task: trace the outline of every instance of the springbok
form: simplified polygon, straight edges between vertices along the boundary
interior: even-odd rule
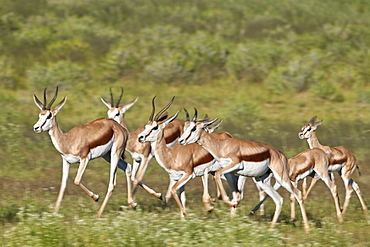
[[[129,138],[127,144],[126,149],[132,157],[133,161],[133,165],[132,180],[134,181],[133,186],[133,199],[134,201],[137,189],[137,185],[141,186],[149,193],[160,199],[162,199],[161,193],[157,193],[153,190],[146,186],[142,186],[142,180],[148,166],[148,164],[153,157],[155,152],[152,151],[150,143],[142,143],[138,141],[138,134],[144,130],[143,125],[133,132],[129,132]],[[138,96],[132,101],[128,103],[121,107],[119,107],[120,102],[123,95],[123,89],[121,86],[121,93],[117,102],[115,106],[111,89],[110,90],[111,103],[101,97],[102,102],[108,107],[108,118],[112,118],[126,128],[125,112],[129,109],[135,104],[138,99]],[[184,123],[179,120],[175,120],[165,128],[164,133],[166,145],[171,148],[177,141],[183,132]],[[166,193],[165,198],[165,203],[169,203],[168,202],[171,196],[170,187],[169,187]]]
[[[54,212],[58,211],[64,194],[68,178],[70,164],[79,163],[77,174],[73,182],[89,195],[93,200],[98,201],[99,197],[84,186],[81,182],[82,176],[86,168],[89,161],[98,157],[102,157],[110,163],[110,175],[107,193],[103,202],[96,216],[100,217],[111,195],[116,184],[116,171],[118,162],[123,155],[128,137],[128,131],[112,119],[104,118],[100,118],[83,125],[77,126],[73,128],[67,133],[63,133],[58,124],[56,118],[57,114],[66,102],[66,95],[62,100],[55,108],[50,109],[57,97],[58,91],[58,87],[56,87],[56,91],[52,100],[46,106],[46,87],[44,90],[44,103],[42,103],[34,93],[33,97],[34,101],[41,111],[39,115],[39,119],[33,128],[36,133],[44,131],[48,131],[53,144],[62,157],[63,162],[62,179],[58,196],[54,208]],[[133,203],[131,193],[130,166],[123,167],[127,175],[128,204]]]
[[[274,227],[280,214],[282,207],[283,199],[271,185],[271,178],[274,174],[276,181],[292,194],[297,200],[300,206],[305,230],[308,231],[309,229],[308,221],[301,193],[297,188],[292,185],[289,176],[289,168],[287,159],[283,153],[265,144],[253,141],[246,141],[234,138],[224,139],[217,139],[205,131],[205,128],[217,120],[217,118],[211,121],[193,121],[185,123],[184,133],[179,140],[180,145],[192,145],[195,143],[207,150],[214,158],[218,167],[215,173],[215,177],[221,192],[223,201],[231,207],[235,207],[238,202],[232,201],[227,197],[226,192],[220,179],[222,174],[229,173],[235,173],[242,176],[252,177],[255,182],[261,188],[274,200],[276,206],[274,215],[271,223],[270,228]],[[204,170],[204,180],[207,180],[207,176],[208,170],[212,169],[211,165]]]
[[[341,211],[340,204],[337,191],[337,186],[331,178],[328,173],[329,159],[330,156],[322,150],[318,148],[314,148],[312,149],[308,149],[289,159],[288,158],[289,169],[290,167],[289,174],[290,178],[294,186],[297,187],[300,180],[304,179],[308,176],[311,176],[316,179],[320,179],[324,181],[326,185],[329,189],[333,197],[336,210],[337,217],[339,222],[343,222],[343,219]],[[291,195],[291,219],[293,220],[295,217],[295,198]],[[267,195],[251,212],[251,214],[255,214],[254,213],[268,197]],[[280,184],[276,183],[273,188],[276,190],[280,188]]]
[[[165,112],[171,105],[174,99],[174,96],[172,99],[167,105],[154,116],[155,110],[155,105],[154,101],[156,97],[152,98],[152,110],[151,114],[143,132],[138,135],[138,140],[141,142],[150,142],[155,155],[155,157],[158,163],[170,176],[170,183],[169,188],[180,210],[180,216],[183,217],[187,216],[185,209],[186,198],[185,195],[185,186],[188,181],[195,177],[203,175],[203,169],[215,163],[215,159],[205,150],[195,144],[194,145],[182,146],[177,143],[171,148],[167,147],[164,136],[164,130],[167,125],[177,117],[180,111],[171,117],[167,119],[167,113]],[[213,208],[207,204],[206,210],[211,211]],[[177,194],[177,189],[180,189],[180,200]]]
[[[318,148],[322,150],[330,155],[329,164],[328,168],[329,172],[338,172],[342,179],[344,183],[346,193],[342,213],[343,216],[347,209],[353,191],[354,189],[360,201],[362,208],[366,214],[367,210],[367,207],[364,201],[362,194],[358,185],[351,177],[354,172],[358,166],[356,163],[356,159],[354,155],[351,151],[346,148],[342,146],[333,147],[325,146],[320,144],[315,131],[318,126],[322,125],[323,120],[316,122],[317,117],[315,115],[308,123],[302,126],[301,130],[298,134],[300,139],[307,139],[308,144],[310,148]],[[304,197],[307,197],[312,188],[317,181],[317,179],[312,179],[309,189],[304,193]],[[304,187],[306,187],[306,183],[304,183]],[[332,180],[334,177],[332,174]]]

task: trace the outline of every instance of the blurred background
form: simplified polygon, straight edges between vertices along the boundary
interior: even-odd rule
[[[32,191],[41,187],[50,188],[59,186],[61,160],[47,133],[35,134],[32,127],[38,118],[39,110],[33,102],[32,94],[36,94],[41,100],[44,87],[48,87],[48,98],[52,98],[56,85],[60,87],[57,103],[67,94],[69,100],[58,115],[59,126],[66,132],[73,127],[106,115],[107,108],[100,101],[100,96],[109,100],[110,87],[117,100],[121,86],[125,90],[121,105],[139,96],[139,100],[126,114],[126,121],[131,131],[145,124],[151,112],[151,98],[156,95],[157,108],[164,106],[175,94],[176,100],[169,110],[170,114],[185,107],[191,114],[195,106],[201,116],[206,115],[225,119],[218,131],[226,131],[238,138],[263,142],[283,151],[289,158],[308,148],[307,141],[298,139],[300,127],[314,116],[325,120],[316,132],[322,144],[332,146],[344,145],[355,153],[363,174],[358,180],[361,188],[369,182],[368,156],[370,131],[370,5],[368,0],[312,0],[308,1],[294,0],[248,0],[244,1],[230,0],[134,0],[0,0],[0,187],[5,197],[14,198],[14,191]],[[12,222],[24,196],[3,203],[2,222]],[[158,182],[168,175],[156,165],[151,165],[160,175],[149,178]],[[108,177],[108,166],[101,160],[102,169]],[[69,192],[76,190],[78,195],[85,196],[75,185]],[[178,118],[185,119],[183,111]],[[101,183],[108,182],[105,176]],[[54,193],[49,201],[55,200]]]

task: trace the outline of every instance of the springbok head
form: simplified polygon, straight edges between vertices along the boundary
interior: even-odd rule
[[[154,116],[155,110],[155,103],[154,103],[156,96],[152,98],[152,110],[151,114],[149,118],[149,122],[145,125],[145,129],[138,135],[138,140],[143,143],[146,142],[154,142],[156,139],[161,130],[162,130],[171,122],[177,117],[180,112],[179,110],[178,112],[171,117],[167,119],[168,115],[167,110],[172,104],[175,98],[175,96],[171,99],[167,105]]]
[[[322,124],[323,120],[316,122],[317,116],[314,116],[308,123],[302,126],[301,130],[298,134],[299,138],[302,139],[306,139],[310,138],[311,134],[316,130],[318,126]]]
[[[51,108],[57,97],[58,93],[58,87],[56,87],[56,90],[54,96],[51,101],[47,104],[46,94],[47,88],[44,89],[44,101],[42,104],[35,94],[33,96],[34,101],[41,111],[39,115],[39,118],[37,122],[34,126],[34,131],[37,133],[50,130],[53,126],[53,120],[59,111],[64,105],[66,102],[66,95],[62,100],[55,108],[51,109]]]
[[[120,123],[120,121],[124,116],[125,112],[129,109],[137,102],[138,98],[137,96],[133,101],[132,101],[126,104],[121,107],[119,105],[123,95],[124,90],[121,86],[121,91],[120,95],[116,104],[114,104],[112,89],[110,87],[110,93],[111,101],[109,102],[103,98],[101,96],[100,98],[103,103],[107,106],[108,110],[107,112],[108,118],[110,118]]]
[[[199,139],[200,133],[203,128],[206,132],[209,132],[208,126],[212,125],[212,124],[218,120],[218,118],[211,120],[207,117],[203,118],[205,119],[199,120],[197,122],[197,110],[195,107],[195,113],[191,121],[188,113],[186,109],[184,109],[186,114],[186,118],[184,126],[184,131],[183,135],[179,138],[179,143],[182,145],[186,145],[188,144],[197,142]]]

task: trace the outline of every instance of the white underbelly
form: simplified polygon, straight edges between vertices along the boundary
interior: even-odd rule
[[[179,171],[168,169],[165,170],[167,171],[169,175],[172,180],[177,181],[179,180],[184,176],[185,172],[183,171]]]
[[[198,166],[194,168],[193,172],[193,176],[195,177],[202,176],[204,173],[204,169],[210,166],[215,163],[215,160],[212,160],[211,162],[203,164],[203,165]]]
[[[95,148],[91,149],[88,155],[89,160],[91,160],[102,156],[109,152],[111,150],[113,143],[113,139],[111,139],[108,143],[104,145],[98,146]]]
[[[328,167],[328,171],[331,172],[337,172],[341,170],[342,168],[346,163],[346,162],[342,164],[340,164],[332,165]]]
[[[240,175],[250,177],[258,177],[264,175],[269,169],[269,159],[267,159],[267,160],[259,162],[247,162],[243,161],[238,165],[238,169],[236,173],[238,175]]]
[[[133,160],[138,161],[136,162],[140,162],[143,158],[144,156],[141,154],[135,152],[131,152],[126,149],[126,152],[127,150],[130,154]]]
[[[307,171],[302,174],[298,175],[296,181],[297,181],[301,180],[305,178],[313,172],[313,169],[311,169]]]
[[[81,158],[78,156],[76,156],[68,154],[61,154],[61,156],[62,156],[64,160],[66,160],[69,164],[80,163]]]

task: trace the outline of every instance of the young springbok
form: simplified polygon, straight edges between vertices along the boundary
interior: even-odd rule
[[[313,148],[304,151],[288,160],[289,168],[289,175],[292,182],[295,187],[297,187],[300,180],[304,179],[308,176],[312,176],[314,178],[323,180],[326,185],[329,189],[333,197],[336,210],[337,217],[339,222],[343,222],[343,219],[341,211],[340,204],[337,192],[337,186],[331,178],[328,173],[329,159],[330,156],[322,150],[317,148]],[[291,194],[291,219],[293,220],[295,217],[295,199]],[[267,195],[251,212],[251,214],[255,214],[254,213],[268,197]],[[280,184],[276,183],[273,188],[276,190],[280,188]]]
[[[353,153],[348,149],[342,146],[333,147],[325,146],[320,144],[315,132],[318,126],[322,124],[323,120],[316,122],[316,116],[314,116],[308,123],[302,126],[301,130],[298,134],[300,139],[307,139],[308,144],[310,148],[317,148],[321,149],[325,152],[330,155],[329,164],[328,168],[329,172],[338,172],[342,179],[344,183],[346,193],[342,213],[343,216],[347,209],[353,191],[354,189],[360,201],[362,208],[366,214],[367,210],[367,207],[364,201],[362,194],[358,185],[351,177],[355,170],[358,169],[358,165],[356,163],[356,159]],[[318,180],[313,178],[309,188],[303,197],[307,197],[312,188],[317,181]],[[332,180],[334,177],[332,174]]]

